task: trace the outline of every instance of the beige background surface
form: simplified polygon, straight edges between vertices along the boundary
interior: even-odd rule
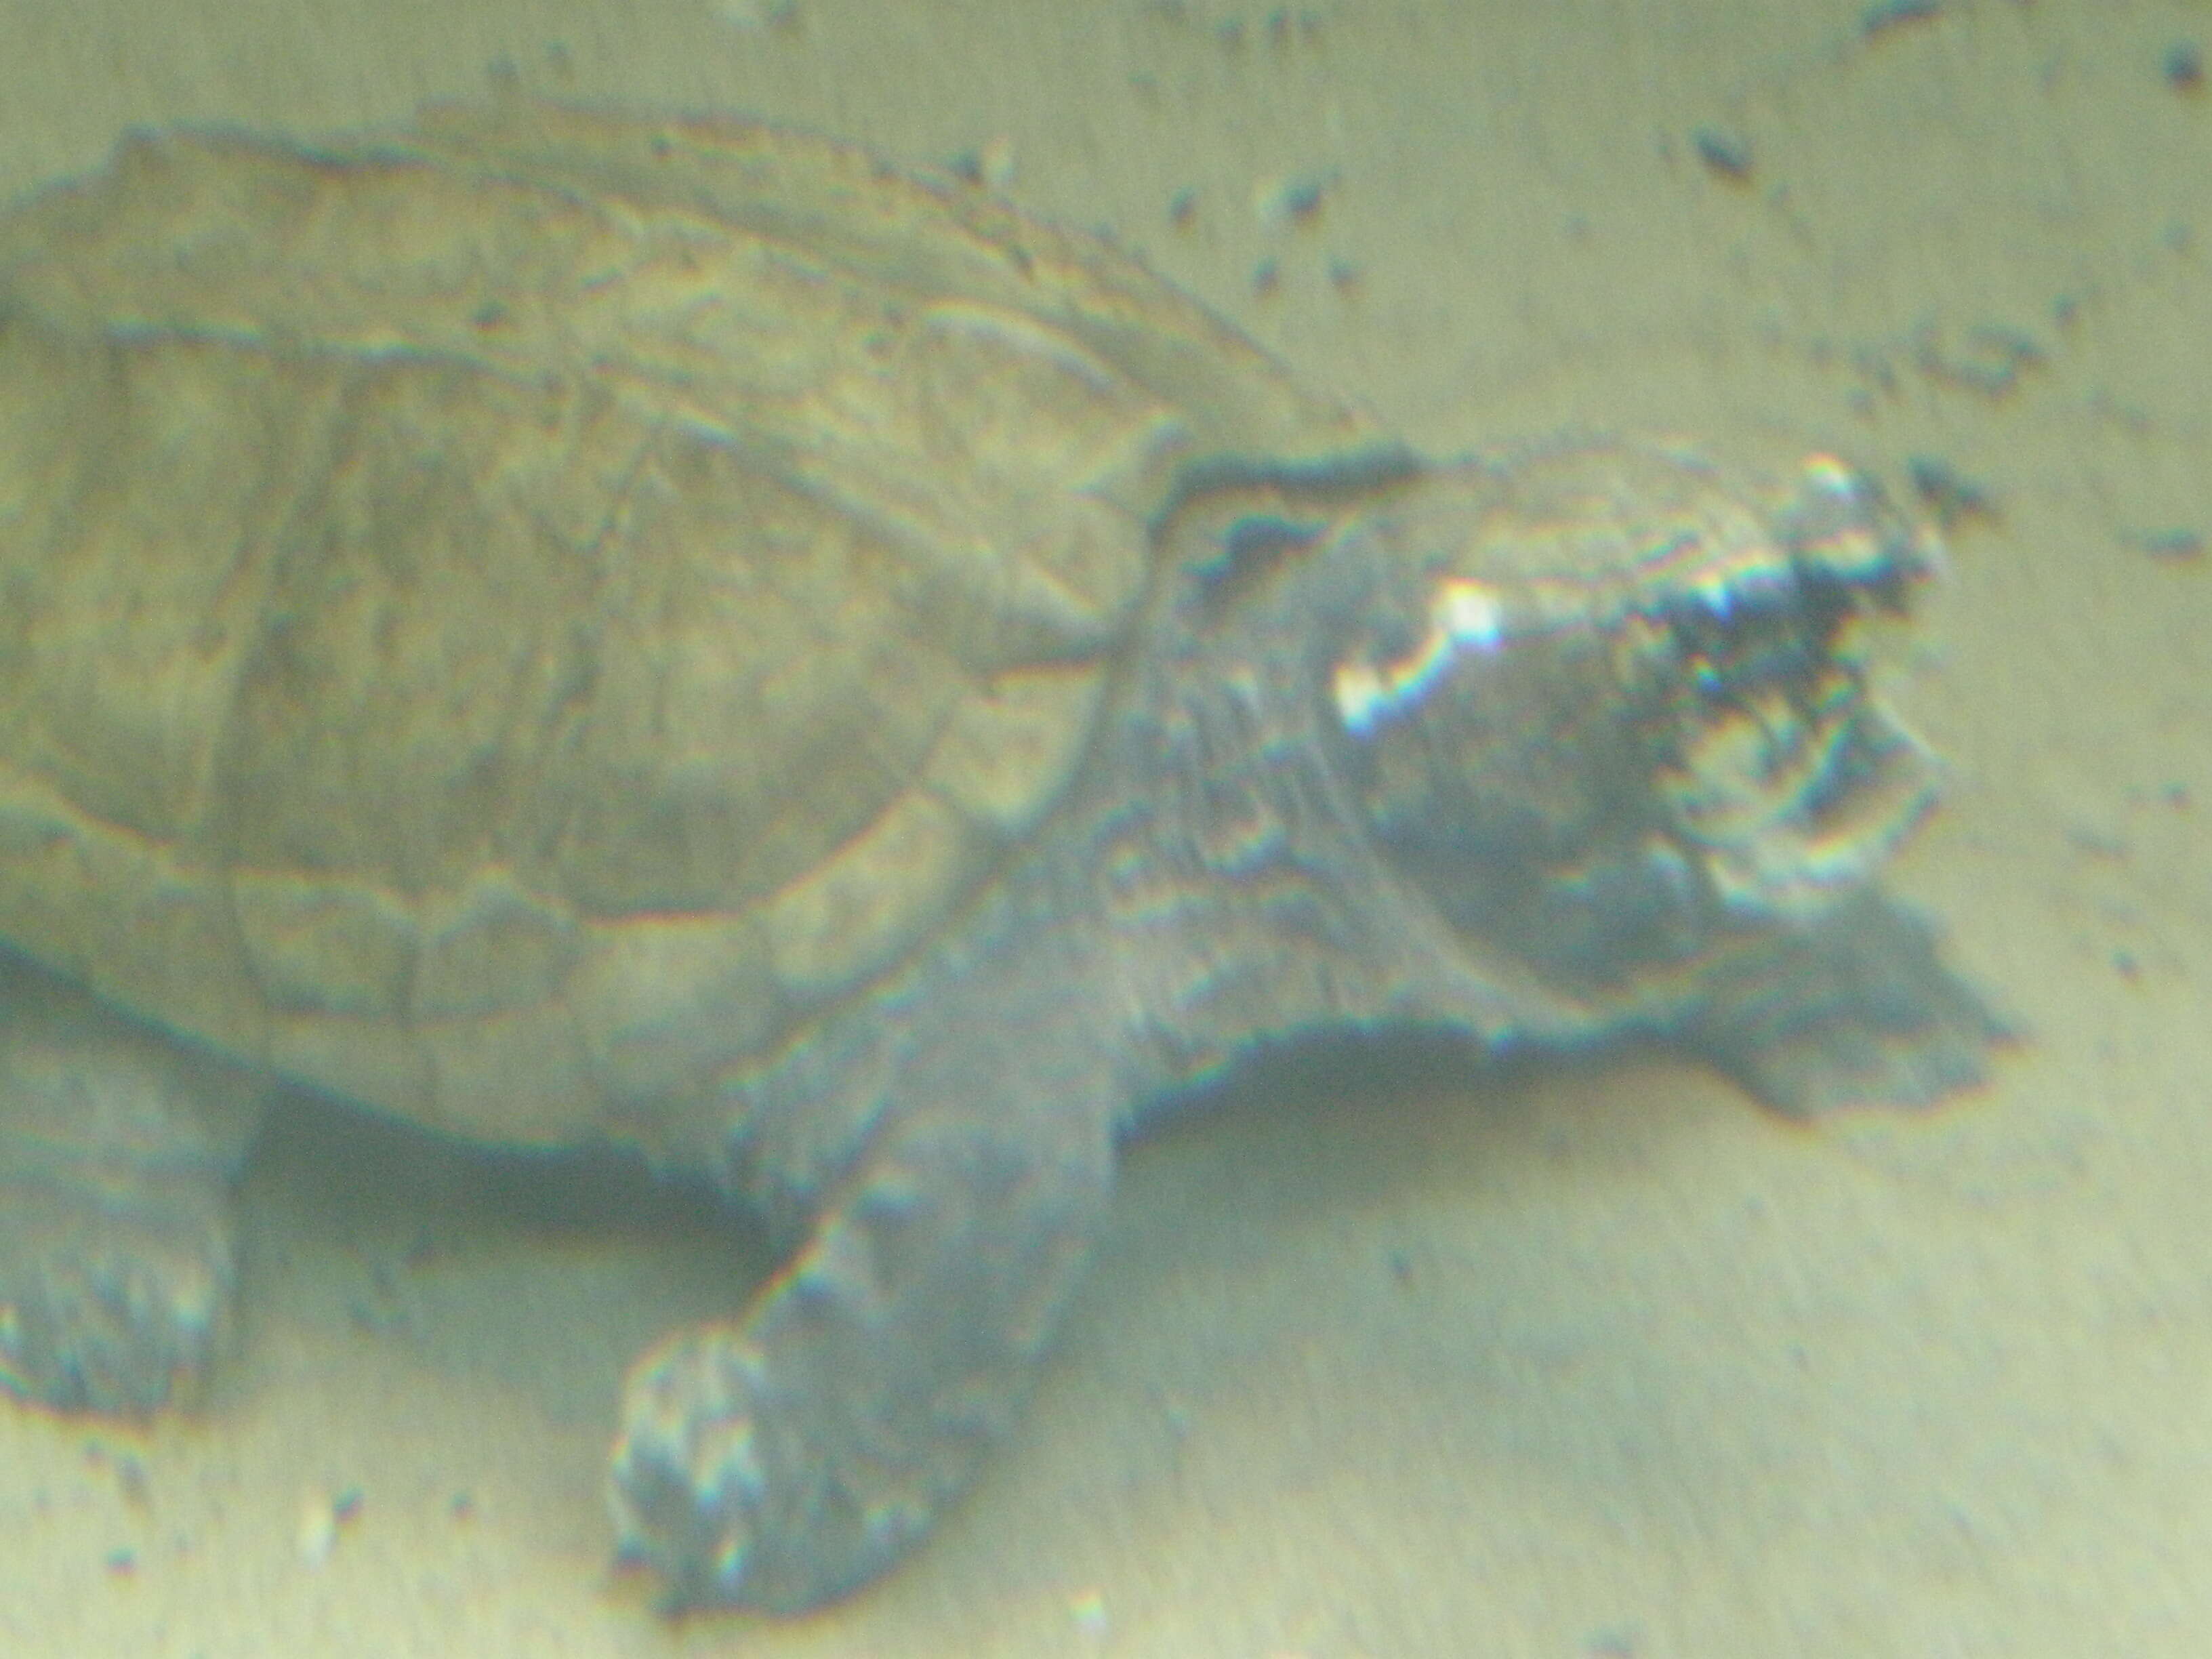
[[[599,1471],[622,1363],[653,1329],[734,1296],[733,1246],[617,1191],[609,1227],[568,1226],[531,1180],[307,1123],[266,1152],[249,1183],[247,1341],[204,1418],[130,1432],[0,1406],[0,1653],[13,1656],[508,1655],[1781,1656],[2197,1655],[2212,1647],[2212,99],[2162,72],[2169,47],[2212,36],[2203,0],[1956,0],[1869,33],[1863,0],[1315,0],[1310,4],[811,0],[9,1],[0,8],[0,191],[94,163],[125,125],[212,118],[302,131],[398,119],[418,100],[507,81],[582,98],[767,112],[927,163],[987,150],[1018,199],[1075,223],[1109,226],[1323,383],[1365,398],[1435,450],[1570,424],[1683,431],[1732,456],[1834,445],[1909,491],[1915,457],[1980,491],[1898,695],[1954,764],[1953,801],[1896,876],[2034,1035],[1988,1090],[1927,1118],[1787,1128],[1705,1074],[1658,1057],[1468,1091],[1440,1073],[1262,1089],[1137,1155],[1117,1233],[1020,1441],[912,1566],[842,1608],[795,1624],[656,1619],[643,1585],[610,1574]],[[1700,128],[1749,148],[1740,179],[1698,159]],[[1326,185],[1310,221],[1265,211],[1297,179]]]

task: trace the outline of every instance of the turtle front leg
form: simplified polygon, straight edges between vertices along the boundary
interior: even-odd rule
[[[895,1115],[823,1212],[810,1239],[739,1323],[686,1329],[651,1350],[633,1369],[612,1468],[612,1501],[624,1558],[648,1562],[665,1574],[676,1607],[723,1604],[799,1612],[856,1587],[897,1559],[967,1484],[981,1453],[1007,1429],[1099,1232],[1111,1182],[1111,1121],[1057,1095],[1006,1108],[996,1098]]]
[[[236,1279],[229,1190],[259,1109],[261,1091],[250,1079],[128,1024],[79,992],[11,959],[0,963],[0,1388],[33,1401],[65,1408],[141,1413],[198,1391],[230,1327]]]

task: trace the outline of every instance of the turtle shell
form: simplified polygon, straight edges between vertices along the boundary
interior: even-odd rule
[[[1125,255],[1025,219],[980,191],[898,173],[854,149],[752,125],[624,118],[517,104],[433,113],[397,137],[311,149],[203,132],[133,138],[100,175],[30,200],[0,228],[0,939],[169,1030],[420,1122],[537,1144],[663,1127],[726,1068],[747,1065],[918,948],[1051,811],[1081,763],[1114,661],[1132,643],[1165,513],[1201,464],[1322,463],[1377,441],[1359,416],[1299,393],[1265,356]]]

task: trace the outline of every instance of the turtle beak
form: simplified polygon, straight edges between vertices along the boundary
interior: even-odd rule
[[[1771,519],[1771,534],[1757,557],[1717,561],[1650,585],[1637,609],[1657,622],[1662,661],[1655,665],[1655,717],[1672,728],[1668,755],[1653,781],[1677,834],[1729,913],[1751,918],[1810,916],[1867,880],[1934,806],[1941,785],[1933,752],[1876,700],[1869,684],[1870,641],[1882,619],[1904,615],[1911,592],[1938,567],[1937,546],[1891,511],[1868,479],[1826,456],[1804,463],[1796,493]]]

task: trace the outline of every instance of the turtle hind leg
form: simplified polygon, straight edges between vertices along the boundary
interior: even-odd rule
[[[230,1331],[236,1274],[229,1192],[258,1109],[258,1089],[239,1074],[126,1024],[83,995],[13,961],[0,963],[0,1388],[40,1404],[136,1414],[197,1394]]]
[[[685,1330],[647,1353],[631,1373],[612,1470],[612,1501],[624,1558],[653,1565],[666,1577],[672,1606],[746,1605],[781,1613],[801,1612],[853,1589],[898,1559],[968,1482],[980,1455],[1012,1421],[1060,1313],[1092,1249],[1106,1206],[1112,1154],[1107,1115],[1070,1111],[1064,1098],[1024,1111],[930,1110],[893,1120],[823,1215],[812,1236],[740,1323]]]
[[[2014,1029],[1941,962],[1929,924],[1876,893],[1850,898],[1807,927],[1777,927],[1721,956],[1711,969],[1687,1042],[1765,1103],[1792,1116],[1808,1117],[1853,1105],[1924,1107],[1984,1079],[1991,1047],[2015,1039]]]

